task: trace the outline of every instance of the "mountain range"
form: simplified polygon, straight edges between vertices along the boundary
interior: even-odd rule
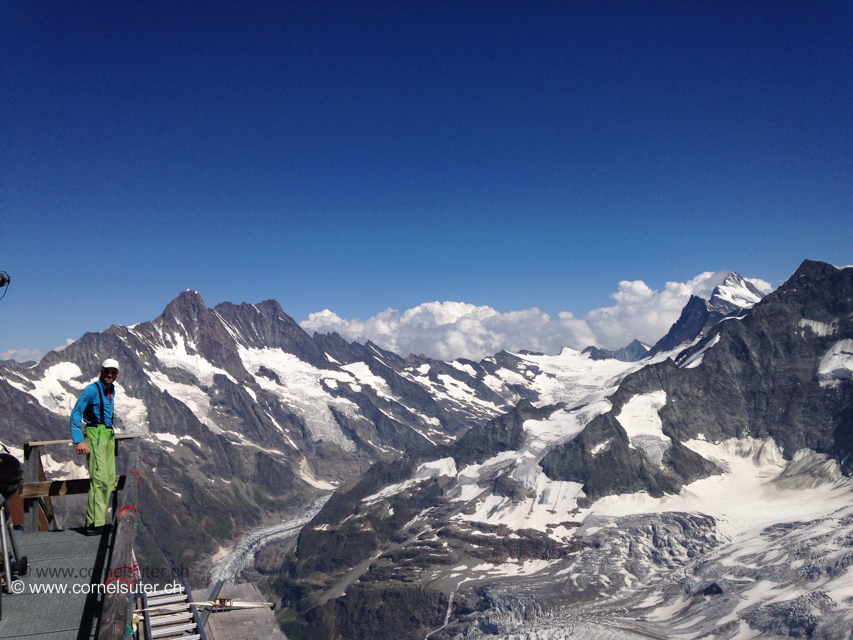
[[[253,531],[299,521],[300,525],[259,553],[247,573],[279,598],[278,616],[290,638],[385,638],[392,627],[396,638],[564,638],[570,633],[603,630],[631,637],[747,637],[751,634],[838,638],[851,626],[853,511],[848,477],[853,464],[853,269],[806,261],[787,282],[766,297],[734,273],[706,300],[692,297],[668,334],[651,347],[638,342],[616,351],[563,349],[559,355],[501,352],[479,362],[400,356],[372,344],[349,343],[336,334],[308,334],[274,302],[207,307],[197,292],[183,291],[155,321],[88,334],[29,368],[0,365],[0,423],[3,443],[18,454],[24,440],[68,438],[68,416],[79,391],[95,377],[101,359],[114,356],[121,363],[118,410],[124,430],[149,434],[142,442],[139,555],[144,563],[192,566],[191,581],[203,586],[240,538]],[[86,475],[69,447],[57,447],[46,459],[48,474]],[[69,527],[81,520],[79,502],[68,498],[64,513]]]

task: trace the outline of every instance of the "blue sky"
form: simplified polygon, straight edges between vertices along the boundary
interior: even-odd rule
[[[0,9],[0,212],[0,266],[13,280],[0,309],[0,354],[19,350],[46,351],[90,331],[152,319],[183,289],[197,289],[208,304],[276,299],[299,322],[326,308],[345,319],[370,318],[390,307],[403,311],[431,301],[456,301],[506,312],[535,308],[555,318],[563,311],[578,317],[610,304],[622,281],[644,281],[654,292],[707,271],[733,270],[778,285],[806,258],[853,264],[853,5],[849,2],[307,2],[7,2]]]

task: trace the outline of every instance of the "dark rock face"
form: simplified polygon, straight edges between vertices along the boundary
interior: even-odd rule
[[[504,474],[497,477],[492,483],[492,491],[493,495],[510,498],[512,501],[516,502],[527,499],[531,495],[531,491],[526,488],[519,482]]]
[[[36,365],[38,363],[35,361],[30,361],[20,362],[13,360],[0,360],[0,365],[12,369],[24,369],[29,368]]]
[[[523,424],[527,420],[545,418],[562,405],[554,405],[536,408],[528,400],[521,400],[515,409],[487,423],[470,429],[454,444],[447,448],[440,448],[436,453],[438,459],[446,453],[455,460],[458,466],[480,463],[501,452],[519,450],[524,442]]]
[[[415,585],[378,585],[358,583],[349,588],[347,598],[331,600],[306,612],[304,619],[299,622],[286,625],[287,636],[293,640],[324,640],[328,638],[357,638],[367,640],[386,640],[390,637],[406,640],[420,640],[431,627],[439,626],[447,608],[447,599],[443,594],[433,591],[426,591]]]
[[[582,353],[589,354],[590,359],[598,361],[598,360],[617,359],[611,353],[604,349],[597,348],[597,347],[590,346],[583,349]]]
[[[681,441],[703,435],[715,441],[749,435],[757,438],[774,437],[788,459],[799,449],[808,448],[834,457],[848,475],[853,469],[853,381],[842,379],[827,382],[817,376],[821,361],[837,342],[853,337],[853,269],[838,269],[828,264],[806,261],[780,288],[766,297],[741,319],[733,319],[720,323],[697,345],[679,356],[677,363],[683,364],[707,346],[700,364],[693,368],[682,368],[672,361],[646,367],[625,378],[613,398],[614,411],[633,395],[658,390],[666,391],[667,401],[660,413],[666,435]]]
[[[565,445],[556,448],[542,459],[541,467],[549,478],[582,483],[586,497],[578,502],[579,506],[588,506],[600,497],[645,491],[654,497],[660,497],[666,493],[678,493],[682,485],[719,472],[714,464],[676,442],[665,452],[661,466],[656,465],[641,451],[632,447],[625,431],[616,419],[609,413],[597,417],[575,438]]]
[[[591,359],[596,360],[615,359],[624,362],[635,362],[640,360],[645,357],[649,352],[650,348],[638,340],[634,339],[628,346],[615,350],[603,349],[591,346],[584,349],[582,353],[588,354]]]
[[[706,301],[696,296],[691,296],[687,304],[684,308],[678,320],[666,335],[657,342],[649,351],[647,355],[651,357],[661,352],[669,351],[693,340],[707,331],[721,320],[726,314],[716,310]]]

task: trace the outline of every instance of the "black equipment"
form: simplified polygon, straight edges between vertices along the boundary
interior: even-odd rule
[[[13,531],[12,523],[6,502],[10,498],[22,487],[23,469],[17,458],[7,453],[1,453],[0,458],[0,510],[0,549],[2,549],[2,563],[3,567],[2,576],[6,593],[13,593],[12,588],[13,573],[22,576],[26,574],[28,566],[27,557],[23,557],[19,554]]]

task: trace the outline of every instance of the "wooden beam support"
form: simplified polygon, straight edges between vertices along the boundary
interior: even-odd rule
[[[26,499],[55,496],[60,495],[70,495],[88,493],[90,484],[90,479],[79,479],[59,481],[50,481],[30,483],[23,484],[21,491],[22,497]],[[116,480],[115,490],[119,491],[123,489],[125,485],[126,476],[119,476]]]
[[[25,443],[24,448],[23,482],[27,484],[37,483],[39,480],[38,474],[40,466],[40,457],[39,448]],[[25,523],[25,531],[28,533],[39,531],[39,508],[37,500],[31,499],[24,499]]]

